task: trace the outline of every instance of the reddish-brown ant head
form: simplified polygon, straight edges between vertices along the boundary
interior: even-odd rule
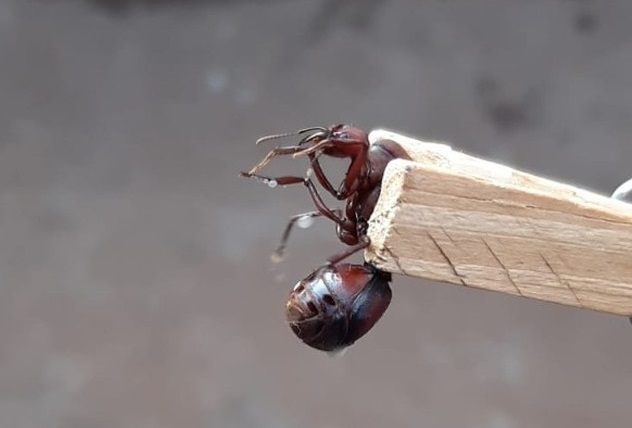
[[[329,143],[329,147],[322,150],[325,154],[336,157],[345,157],[349,156],[344,146],[349,144],[355,146],[360,145],[368,148],[369,145],[367,133],[360,129],[350,125],[340,124],[325,128],[321,127],[307,128],[299,131],[299,134],[310,133],[300,141],[299,145],[310,143],[314,145],[325,141]]]
[[[335,266],[330,265],[320,268],[298,283],[290,293],[286,306],[286,318],[295,334],[309,346],[324,351],[337,351],[349,346],[369,331],[385,312],[391,300],[391,291],[389,285],[391,275],[370,265],[339,264]]]
[[[367,146],[369,145],[367,133],[361,129],[355,127],[350,125],[341,124],[333,126],[329,129],[331,134],[329,138],[333,141],[337,143],[351,143],[355,144],[360,143],[364,144]]]
[[[368,136],[366,132],[354,126],[343,124],[338,124],[328,127],[320,127],[320,126],[305,128],[295,132],[276,134],[259,138],[256,142],[257,145],[267,141],[289,137],[295,135],[300,135],[307,134],[299,141],[298,146],[310,143],[316,144],[324,140],[330,140],[335,143],[362,143],[368,145]]]

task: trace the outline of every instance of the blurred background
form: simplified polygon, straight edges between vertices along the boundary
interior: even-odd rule
[[[340,0],[250,1],[0,0],[0,427],[266,428],[411,427],[526,428],[531,427],[628,426],[632,418],[632,325],[622,318],[484,292],[394,277],[394,302],[376,327],[339,359],[302,345],[285,324],[283,307],[289,288],[342,246],[326,220],[293,235],[286,262],[273,266],[269,260],[289,215],[313,209],[304,188],[273,189],[238,177],[238,171],[252,167],[271,147],[255,147],[254,140],[262,135],[339,122],[351,123],[368,130],[382,126],[425,139],[446,141],[463,151],[607,194],[632,175],[632,4],[628,1],[450,1]],[[269,174],[304,173],[305,161],[281,159],[268,166]],[[330,163],[331,170],[342,175],[344,164]]]

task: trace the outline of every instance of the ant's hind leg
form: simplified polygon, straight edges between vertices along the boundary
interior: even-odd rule
[[[282,261],[285,255],[285,249],[291,232],[295,224],[299,223],[300,227],[300,222],[306,219],[311,219],[323,216],[323,213],[319,211],[313,211],[309,212],[298,214],[291,217],[286,227],[282,236],[280,244],[276,251],[272,254],[271,258],[273,262],[278,262]],[[340,210],[333,210],[336,214],[341,215]]]
[[[327,259],[327,265],[335,265],[354,254],[363,250],[370,245],[370,241],[368,237],[365,237],[362,241],[357,244],[350,247],[342,252],[339,253],[332,256]]]

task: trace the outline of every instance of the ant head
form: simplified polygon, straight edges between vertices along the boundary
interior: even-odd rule
[[[257,145],[267,141],[279,139],[294,136],[300,136],[306,134],[298,143],[298,146],[309,144],[315,145],[323,141],[331,140],[337,143],[365,143],[368,147],[368,135],[362,130],[351,125],[339,124],[328,127],[321,127],[321,126],[305,128],[295,132],[270,135],[262,137],[256,141]]]
[[[298,144],[299,145],[310,143],[316,144],[321,141],[331,138],[333,131],[336,127],[341,125],[337,125],[329,128],[323,127],[313,127],[302,129],[297,132],[298,135],[307,134]]]
[[[337,144],[354,143],[365,143],[368,147],[368,136],[364,131],[351,125],[341,124],[337,124],[328,128],[320,127],[316,127],[308,128],[298,131],[298,134],[310,133],[302,139],[299,145],[310,143],[316,144],[325,140],[333,142]]]

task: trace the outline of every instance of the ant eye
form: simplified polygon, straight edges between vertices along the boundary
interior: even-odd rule
[[[307,303],[307,306],[310,311],[310,312],[315,313],[319,312],[317,310],[317,309],[316,305],[312,302],[311,301]]]

